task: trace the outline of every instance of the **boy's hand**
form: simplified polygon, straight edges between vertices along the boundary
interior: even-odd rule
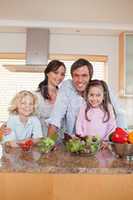
[[[18,147],[18,144],[14,141],[9,141],[4,144],[8,147],[14,148]]]
[[[26,139],[24,142],[24,140],[20,142],[18,142],[18,144],[21,148],[21,149],[25,151],[29,151],[33,145],[33,143],[32,139]]]

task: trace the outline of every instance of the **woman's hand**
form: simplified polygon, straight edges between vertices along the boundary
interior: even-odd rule
[[[1,125],[0,130],[1,131],[6,135],[11,133],[11,129],[7,127],[7,124],[5,122]]]

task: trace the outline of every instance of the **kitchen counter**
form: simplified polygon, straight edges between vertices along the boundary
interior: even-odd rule
[[[58,146],[56,151],[52,152],[48,154],[40,154],[35,147],[32,151],[26,152],[21,151],[19,148],[13,149],[7,149],[3,151],[3,156],[0,162],[0,198],[3,200],[30,200],[28,199],[37,200],[35,199],[41,200],[45,199],[50,200],[69,200],[67,199],[79,200],[83,199],[84,200],[92,199],[97,200],[101,199],[104,200],[126,200],[132,200],[133,192],[133,161],[124,160],[115,158],[115,156],[109,151],[98,152],[96,156],[84,157],[72,155],[66,152],[62,146]]]
[[[55,151],[51,152],[47,154],[42,154],[38,151],[37,147],[35,147],[31,150],[27,152],[22,151],[20,148],[9,148],[5,150],[4,148],[3,152],[3,156],[0,163],[0,172],[25,172],[32,173],[36,172],[51,173],[86,173],[93,174],[91,173],[100,174],[116,174],[114,173],[121,174],[126,174],[133,173],[133,161],[132,161],[125,159],[119,159],[114,156],[109,150],[106,150],[99,152],[94,156],[89,156],[83,155],[81,156],[73,154],[66,152],[63,146],[58,146]]]

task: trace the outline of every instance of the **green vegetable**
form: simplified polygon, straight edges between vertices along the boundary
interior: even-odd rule
[[[67,142],[66,143],[66,149],[70,152],[75,153],[82,152],[83,151],[85,146],[85,142],[84,141],[80,141],[80,139],[74,138],[72,139],[71,139]]]
[[[98,144],[100,143],[100,139],[98,135],[94,136],[88,136],[85,138],[86,144],[90,145],[91,144],[95,144],[93,143]]]
[[[100,144],[100,139],[98,135],[94,136],[87,136],[85,140],[86,144],[86,148],[90,148],[90,152],[93,153],[97,152],[98,149]]]
[[[90,149],[92,153],[98,152],[97,151],[99,147],[99,144],[91,144]]]
[[[50,138],[54,141],[56,142],[58,137],[58,134],[56,132],[49,136],[49,138]]]
[[[48,137],[44,138],[42,138],[38,144],[39,151],[43,153],[47,153],[51,151],[55,144],[55,141],[52,139]]]
[[[68,140],[65,144],[66,144],[66,147],[67,151],[74,153],[89,153],[87,154],[96,153],[98,151],[100,144],[100,138],[97,136],[86,136],[88,137],[80,138],[72,138]]]

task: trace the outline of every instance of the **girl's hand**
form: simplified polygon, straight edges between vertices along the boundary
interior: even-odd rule
[[[101,151],[107,149],[108,147],[108,143],[104,141],[102,141],[101,148],[100,147]]]
[[[78,135],[76,135],[72,134],[71,137],[72,139],[76,138],[79,139],[80,135],[78,138]]]

